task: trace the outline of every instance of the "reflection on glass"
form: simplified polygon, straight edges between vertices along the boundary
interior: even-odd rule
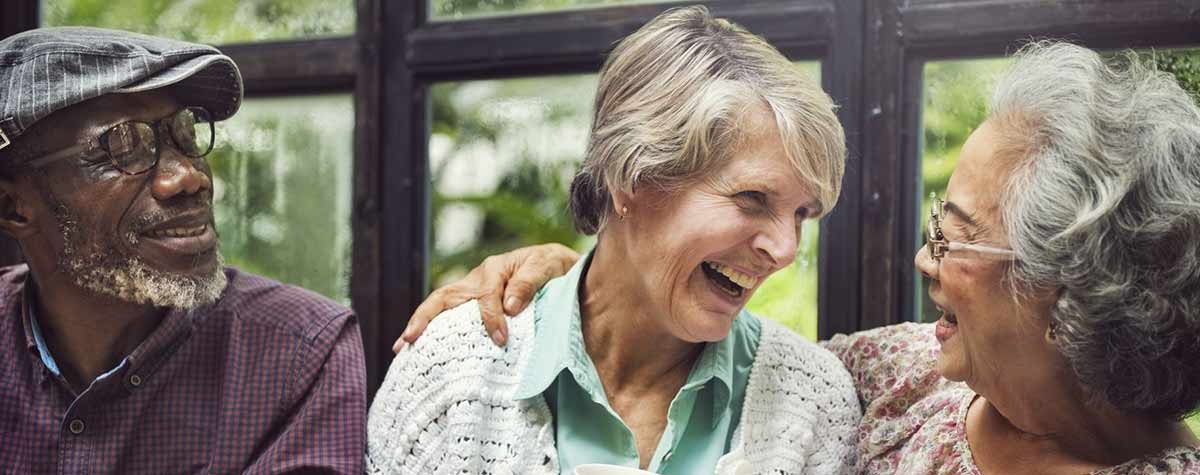
[[[208,156],[214,175],[215,211],[222,253],[227,263],[245,270],[309,289],[348,305],[351,239],[350,223],[352,172],[353,99],[349,94],[289,98],[247,99],[234,117],[217,125],[217,148]]]
[[[430,16],[437,20],[451,20],[472,17],[519,13],[531,13],[567,9],[642,3],[672,3],[671,1],[655,0],[428,0],[430,5]]]
[[[485,257],[528,244],[555,241],[584,251],[594,243],[594,238],[578,235],[574,230],[568,207],[568,191],[571,179],[584,154],[597,76],[579,75],[442,83],[432,86],[432,134],[429,141],[431,165],[432,233],[431,283],[436,287],[458,279]],[[752,311],[776,320],[814,339],[817,332],[817,222],[805,223],[797,262],[765,281],[747,307]],[[806,73],[815,75],[820,71],[817,62],[801,63]]]
[[[226,0],[162,1],[127,0],[41,0],[42,26],[93,26],[126,30],[196,42],[215,44],[352,34],[355,28],[356,9],[354,0],[256,0],[250,1]]]

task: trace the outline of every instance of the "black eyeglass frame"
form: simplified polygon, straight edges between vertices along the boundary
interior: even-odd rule
[[[114,125],[98,136],[83,143],[77,144],[25,162],[20,166],[32,169],[43,167],[54,162],[80,155],[90,155],[102,150],[108,157],[110,164],[116,169],[129,176],[137,176],[148,172],[157,166],[161,158],[163,141],[161,129],[168,120],[178,117],[181,112],[190,111],[198,117],[203,117],[203,123],[208,123],[209,137],[207,149],[197,154],[191,154],[178,144],[173,132],[166,133],[173,147],[188,158],[203,158],[213,151],[215,143],[215,122],[211,120],[212,115],[207,109],[197,106],[185,107],[152,122],[133,120]],[[120,165],[109,148],[109,135],[119,128],[131,125],[141,124],[149,127],[154,135],[154,160],[141,171],[130,171]]]

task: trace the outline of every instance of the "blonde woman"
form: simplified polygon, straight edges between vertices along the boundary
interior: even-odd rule
[[[850,375],[832,354],[768,321],[758,319],[742,309],[762,281],[794,260],[802,221],[821,216],[837,202],[845,159],[844,138],[829,97],[766,42],[696,6],[666,12],[618,44],[601,71],[587,156],[572,186],[572,211],[580,231],[597,234],[597,245],[564,276],[549,283],[528,310],[508,327],[507,346],[498,348],[482,323],[478,304],[474,300],[440,315],[417,344],[397,355],[370,412],[367,463],[369,473],[574,473],[574,466],[590,462],[638,467],[663,474],[732,473],[831,474],[850,470],[859,408]]]

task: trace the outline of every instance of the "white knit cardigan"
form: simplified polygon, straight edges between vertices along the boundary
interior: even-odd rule
[[[534,304],[516,318],[508,319],[509,337],[506,348],[497,348],[486,335],[477,303],[472,301],[436,317],[416,344],[397,355],[371,407],[368,424],[367,474],[559,474],[553,420],[547,404],[541,396],[517,401],[513,397],[531,352],[534,328]],[[839,474],[853,471],[856,429],[861,413],[851,377],[834,355],[771,321],[762,320],[760,341],[749,378],[741,419],[734,434],[732,450],[718,461],[715,474]]]

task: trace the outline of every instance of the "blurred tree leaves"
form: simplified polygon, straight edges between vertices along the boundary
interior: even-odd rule
[[[449,19],[485,15],[521,12],[526,13],[555,10],[567,8],[611,5],[637,3],[647,3],[654,0],[415,0],[416,1],[431,1],[431,16],[438,19],[449,18]]]
[[[218,148],[208,157],[214,173],[215,211],[222,252],[229,264],[318,292],[348,305],[352,235],[350,225],[353,111],[352,97],[348,94],[290,98],[247,99],[238,115],[218,125]]]
[[[81,25],[121,29],[191,41],[214,44],[347,34],[354,33],[356,13],[354,0],[55,0],[42,0],[42,21],[44,26]]]

